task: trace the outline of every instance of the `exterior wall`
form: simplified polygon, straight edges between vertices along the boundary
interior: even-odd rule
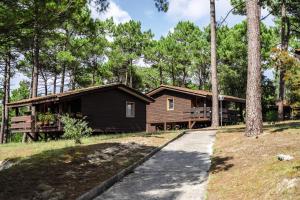
[[[171,91],[164,90],[152,96],[155,100],[155,102],[154,103],[150,103],[147,107],[147,123],[156,123],[173,122],[188,121],[190,118],[190,113],[192,105],[191,99],[196,97],[185,94],[175,92]],[[167,99],[170,98],[174,98],[174,110],[167,110]]]
[[[146,131],[146,103],[135,97],[117,89],[111,89],[113,90],[102,91],[99,93],[93,93],[85,95],[81,97],[81,102],[82,112],[83,116],[87,116],[87,120],[89,121],[89,125],[97,132],[131,132]],[[126,118],[126,101],[135,102],[135,117],[131,118]]]

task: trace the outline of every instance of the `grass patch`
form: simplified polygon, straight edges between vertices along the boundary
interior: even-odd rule
[[[20,162],[19,163],[5,170],[0,171],[0,199],[48,199],[52,198],[61,199],[75,199],[85,192],[104,181],[123,169],[129,166],[149,153],[155,148],[164,144],[175,137],[181,132],[177,132],[157,133],[153,134],[143,133],[115,134],[96,136],[83,139],[83,145],[74,145],[74,141],[70,140],[61,140],[57,141],[32,143],[27,144],[13,143],[0,146],[0,153],[1,159],[8,159]]]
[[[218,131],[216,142],[214,146],[214,151],[210,173],[208,189],[208,200],[219,199],[300,199],[300,147],[299,143],[300,139],[300,121],[285,121],[287,122],[278,123],[274,125],[264,124],[264,133],[258,139],[251,137],[244,137],[244,126],[242,125],[225,127]],[[291,161],[278,161],[276,155],[281,153],[292,155],[296,158]]]

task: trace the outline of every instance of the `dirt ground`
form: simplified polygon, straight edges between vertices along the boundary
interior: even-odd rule
[[[218,132],[216,142],[214,146],[214,153],[212,159],[212,165],[210,173],[208,189],[208,199],[213,200],[220,199],[224,200],[241,199],[300,199],[300,121],[291,121],[278,124],[264,126],[264,134],[256,138],[251,138],[243,136],[244,126],[234,126],[222,129]],[[290,161],[280,161],[276,158],[278,154],[288,154],[295,158]]]
[[[174,133],[155,134],[138,136],[134,136],[101,140],[98,144],[86,145],[81,145],[73,147],[44,151],[38,154],[33,155],[21,160],[19,163],[7,169],[0,171],[0,199],[12,200],[21,199],[74,199],[95,186],[106,180],[121,170],[129,166],[149,153],[155,148],[163,144],[177,136],[180,132],[172,132]]]

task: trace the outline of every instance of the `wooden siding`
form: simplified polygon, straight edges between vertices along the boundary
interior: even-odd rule
[[[192,99],[197,98],[194,96],[171,91],[162,91],[152,96],[155,100],[155,102],[147,106],[147,123],[170,122],[175,121],[173,122],[188,121],[191,117]],[[167,110],[167,99],[170,98],[174,98],[174,110]]]
[[[89,125],[97,132],[131,132],[146,131],[146,103],[138,98],[134,96],[117,89],[112,89],[100,93],[96,93],[85,95],[81,97],[81,102],[82,112],[83,116],[87,116],[87,120],[89,121]],[[135,117],[127,118],[126,115],[126,102],[135,102]]]

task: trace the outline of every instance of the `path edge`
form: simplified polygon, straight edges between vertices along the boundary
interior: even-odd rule
[[[190,131],[184,131],[177,136],[164,144],[158,147],[153,150],[148,154],[144,157],[139,160],[128,167],[122,170],[115,175],[111,177],[97,186],[96,186],[87,192],[75,199],[77,200],[91,200],[100,195],[103,193],[117,182],[118,182],[122,179],[129,174],[134,171],[135,167],[136,168],[152,157],[155,154],[163,148],[172,142],[178,139]]]

